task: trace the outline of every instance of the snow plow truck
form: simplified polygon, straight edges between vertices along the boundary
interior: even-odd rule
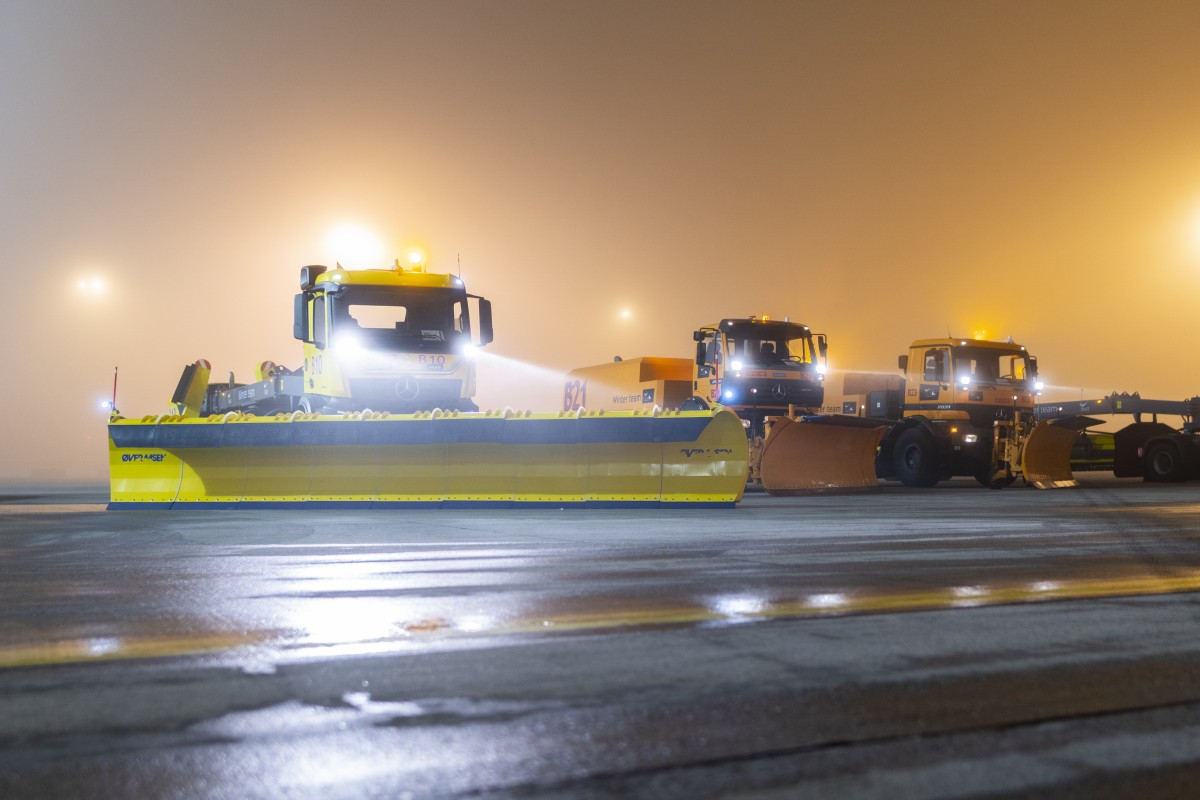
[[[172,508],[370,506],[598,507],[733,506],[742,496],[747,468],[747,443],[737,416],[726,410],[634,410],[617,413],[478,411],[474,401],[476,352],[493,339],[490,302],[468,293],[460,277],[401,266],[398,260],[394,268],[361,271],[310,265],[300,270],[300,291],[294,299],[294,337],[303,343],[303,365],[292,369],[261,361],[253,383],[211,382],[211,364],[201,359],[184,368],[166,414],[127,419],[114,412],[109,422],[110,508]]]

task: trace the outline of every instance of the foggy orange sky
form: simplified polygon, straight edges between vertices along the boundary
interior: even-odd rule
[[[120,365],[119,409],[128,416],[163,412],[183,365],[201,357],[247,381],[262,359],[298,366],[301,346],[291,338],[291,304],[300,265],[332,262],[326,234],[346,221],[376,231],[387,247],[382,266],[414,244],[427,249],[433,271],[455,271],[495,305],[496,355],[544,367],[545,373],[491,357],[481,364],[479,402],[484,407],[554,408],[560,401],[557,372],[622,355],[690,355],[692,329],[725,316],[788,315],[828,334],[833,368],[889,371],[911,339],[947,334],[1013,336],[1037,355],[1053,399],[1125,390],[1168,399],[1200,394],[1200,343],[1194,329],[1200,274],[1200,8],[1195,2],[265,2],[15,2],[0,5],[0,232],[5,251],[4,380],[0,479],[105,477],[105,399]],[[100,296],[77,287],[93,277],[106,285]]]

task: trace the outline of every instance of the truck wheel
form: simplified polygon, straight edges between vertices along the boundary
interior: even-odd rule
[[[928,434],[916,428],[910,428],[899,436],[893,451],[895,474],[906,487],[925,488],[934,486],[938,481],[939,468],[938,459],[932,440]]]
[[[304,413],[325,413],[327,409],[323,398],[317,396],[303,395],[299,401],[298,405],[298,409]]]
[[[995,467],[991,467],[976,474],[976,479],[981,485],[990,489],[999,490],[1007,487],[1013,484],[1016,480],[1016,476],[1004,470]]]
[[[693,396],[680,403],[679,410],[686,411],[702,411],[709,410],[710,406],[706,400],[697,396]]]
[[[1144,469],[1144,480],[1150,482],[1177,482],[1184,479],[1184,466],[1180,451],[1172,442],[1163,441],[1152,445],[1147,452]]]

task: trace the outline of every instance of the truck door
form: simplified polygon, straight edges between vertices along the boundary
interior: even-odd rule
[[[951,387],[949,383],[951,374],[950,353],[948,348],[939,347],[926,350],[923,357],[924,364],[919,391],[919,399],[923,402],[936,402],[942,399],[942,392],[949,392]]]
[[[698,344],[694,385],[693,390],[695,395],[703,398],[710,402],[719,402],[719,396],[723,358],[721,339],[720,333],[706,335]]]

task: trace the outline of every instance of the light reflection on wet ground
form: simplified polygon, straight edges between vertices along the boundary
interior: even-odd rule
[[[7,610],[0,622],[0,666],[206,654],[261,670],[283,661],[318,657],[487,646],[517,637],[538,638],[641,628],[741,625],[786,618],[962,608],[1076,598],[1200,591],[1200,507],[1190,486],[1168,496],[1158,487],[1122,484],[1106,490],[983,492],[952,488],[923,492],[780,499],[751,495],[737,511],[709,512],[235,512],[60,513],[56,504],[9,505],[38,511],[0,516],[0,550],[9,571],[0,593]]]

